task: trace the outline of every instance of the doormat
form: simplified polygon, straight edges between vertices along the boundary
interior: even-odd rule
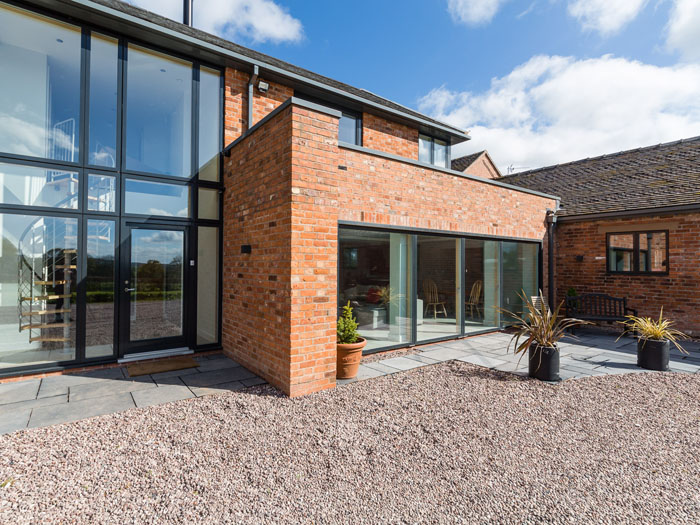
[[[132,363],[127,365],[127,369],[130,377],[133,377],[184,369],[198,367],[199,363],[189,356],[179,356],[181,357],[167,358],[153,361]]]

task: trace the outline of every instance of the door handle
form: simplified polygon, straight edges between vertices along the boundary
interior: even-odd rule
[[[136,288],[130,288],[126,287],[125,289],[124,287],[124,292],[132,292],[136,291]]]

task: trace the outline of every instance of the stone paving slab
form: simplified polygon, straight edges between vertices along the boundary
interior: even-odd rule
[[[129,378],[125,367],[114,367],[36,379],[0,384],[0,434],[23,429],[51,425],[126,410],[130,408],[156,405],[206,395],[238,390],[256,385],[265,384],[265,381],[221,354],[196,357],[199,367]]]
[[[191,390],[194,395],[198,397],[202,397],[204,396],[218,394],[229,391],[238,391],[244,389],[245,385],[240,381],[231,381],[229,382],[221,383],[214,386],[206,387],[192,387]]]
[[[504,361],[493,358],[476,355],[471,355],[469,356],[461,357],[457,360],[464,362],[487,367],[493,367],[501,365],[506,363]]]
[[[157,405],[185,399],[194,398],[195,396],[191,390],[184,385],[166,385],[158,387],[142,390],[132,391],[131,394],[137,407],[143,407]]]
[[[243,367],[234,367],[211,371],[188,375],[181,378],[184,383],[190,387],[207,387],[220,384],[252,378],[257,376]]]
[[[114,395],[106,396],[65,403],[65,404],[40,407],[32,410],[31,417],[29,421],[28,428],[33,428],[74,421],[91,417],[123,411],[136,406],[130,393],[121,393]]]
[[[32,379],[30,380],[13,382],[0,384],[0,405],[20,402],[30,400],[36,398],[40,385],[41,379]]]
[[[422,366],[421,362],[403,357],[396,357],[383,360],[380,362],[384,365],[401,370],[408,370]]]
[[[457,359],[463,357],[470,352],[467,350],[459,350],[451,348],[445,348],[441,347],[434,350],[430,350],[422,352],[421,351],[421,355],[434,359],[441,362],[451,360]]]
[[[0,434],[3,434],[12,432],[26,428],[33,410],[29,408],[23,408],[5,414],[0,417]]]
[[[123,393],[127,393],[139,390],[151,388],[156,388],[156,383],[148,376],[139,376],[139,380],[142,377],[145,379],[139,381],[131,380],[101,381],[97,383],[82,384],[69,388],[69,402],[78,401]]]
[[[365,365],[360,366],[365,366],[373,369],[383,373],[384,375],[396,373],[400,371],[399,369],[384,365],[381,361],[376,362],[372,362]]]

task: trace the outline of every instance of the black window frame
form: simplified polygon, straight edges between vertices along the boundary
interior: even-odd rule
[[[428,164],[442,168],[449,169],[451,166],[451,145],[448,139],[431,135],[423,132],[419,132],[419,143],[421,139],[427,139],[430,143],[430,158],[429,162],[420,159],[420,152],[419,155],[419,161]],[[446,148],[446,156],[445,165],[435,164],[435,141],[437,140],[445,142]]]
[[[670,270],[669,249],[669,230],[638,230],[636,231],[615,231],[606,233],[606,273],[610,275],[668,275]],[[650,234],[665,234],[665,270],[661,271],[644,270],[640,270],[640,235],[647,235]],[[632,262],[632,269],[629,271],[611,269],[610,253],[611,251],[610,238],[615,235],[633,235]]]
[[[0,368],[0,378],[28,372],[34,373],[69,369],[85,365],[95,365],[115,362],[121,355],[120,313],[119,284],[120,267],[116,265],[114,286],[115,298],[113,350],[112,355],[86,358],[86,327],[85,279],[87,274],[86,236],[88,220],[106,220],[115,222],[115,239],[121,239],[123,221],[152,221],[156,223],[187,226],[189,230],[188,253],[196,260],[198,227],[203,226],[218,227],[219,259],[218,280],[219,284],[217,341],[213,343],[196,344],[196,318],[194,306],[186,318],[194,319],[187,338],[187,344],[197,352],[218,349],[222,347],[223,295],[221,291],[223,284],[223,174],[225,69],[195,57],[172,51],[162,46],[137,38],[126,36],[106,27],[70,17],[48,8],[27,5],[16,0],[0,0],[0,6],[4,4],[58,22],[72,25],[81,30],[79,144],[79,159],[74,162],[11,153],[0,149],[0,162],[25,166],[76,172],[79,177],[78,209],[0,203],[0,214],[26,215],[40,217],[73,218],[78,220],[78,240],[79,254],[78,273],[76,335],[75,359]],[[125,134],[127,49],[130,44],[190,62],[192,66],[191,157],[191,169],[189,178],[127,169],[124,162]],[[117,40],[118,68],[116,138],[117,151],[115,167],[92,165],[89,160],[89,130],[91,37],[93,33]],[[220,72],[219,97],[219,181],[199,180],[199,73],[201,67]],[[151,216],[124,213],[124,190],[126,178],[189,186],[189,212],[188,218]],[[111,176],[116,178],[115,211],[88,210],[87,200],[88,174]],[[200,219],[198,213],[198,188],[214,189],[219,192],[219,219]],[[187,278],[191,303],[197,303],[197,265]],[[115,261],[121,258],[121,247],[118,241],[115,246]]]

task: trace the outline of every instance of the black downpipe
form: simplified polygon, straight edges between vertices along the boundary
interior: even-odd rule
[[[548,302],[551,308],[553,308],[555,304],[554,288],[555,284],[554,271],[555,230],[557,218],[554,211],[548,210],[547,214],[548,234]]]
[[[190,26],[192,26],[192,8],[193,0],[183,0],[183,24]]]

